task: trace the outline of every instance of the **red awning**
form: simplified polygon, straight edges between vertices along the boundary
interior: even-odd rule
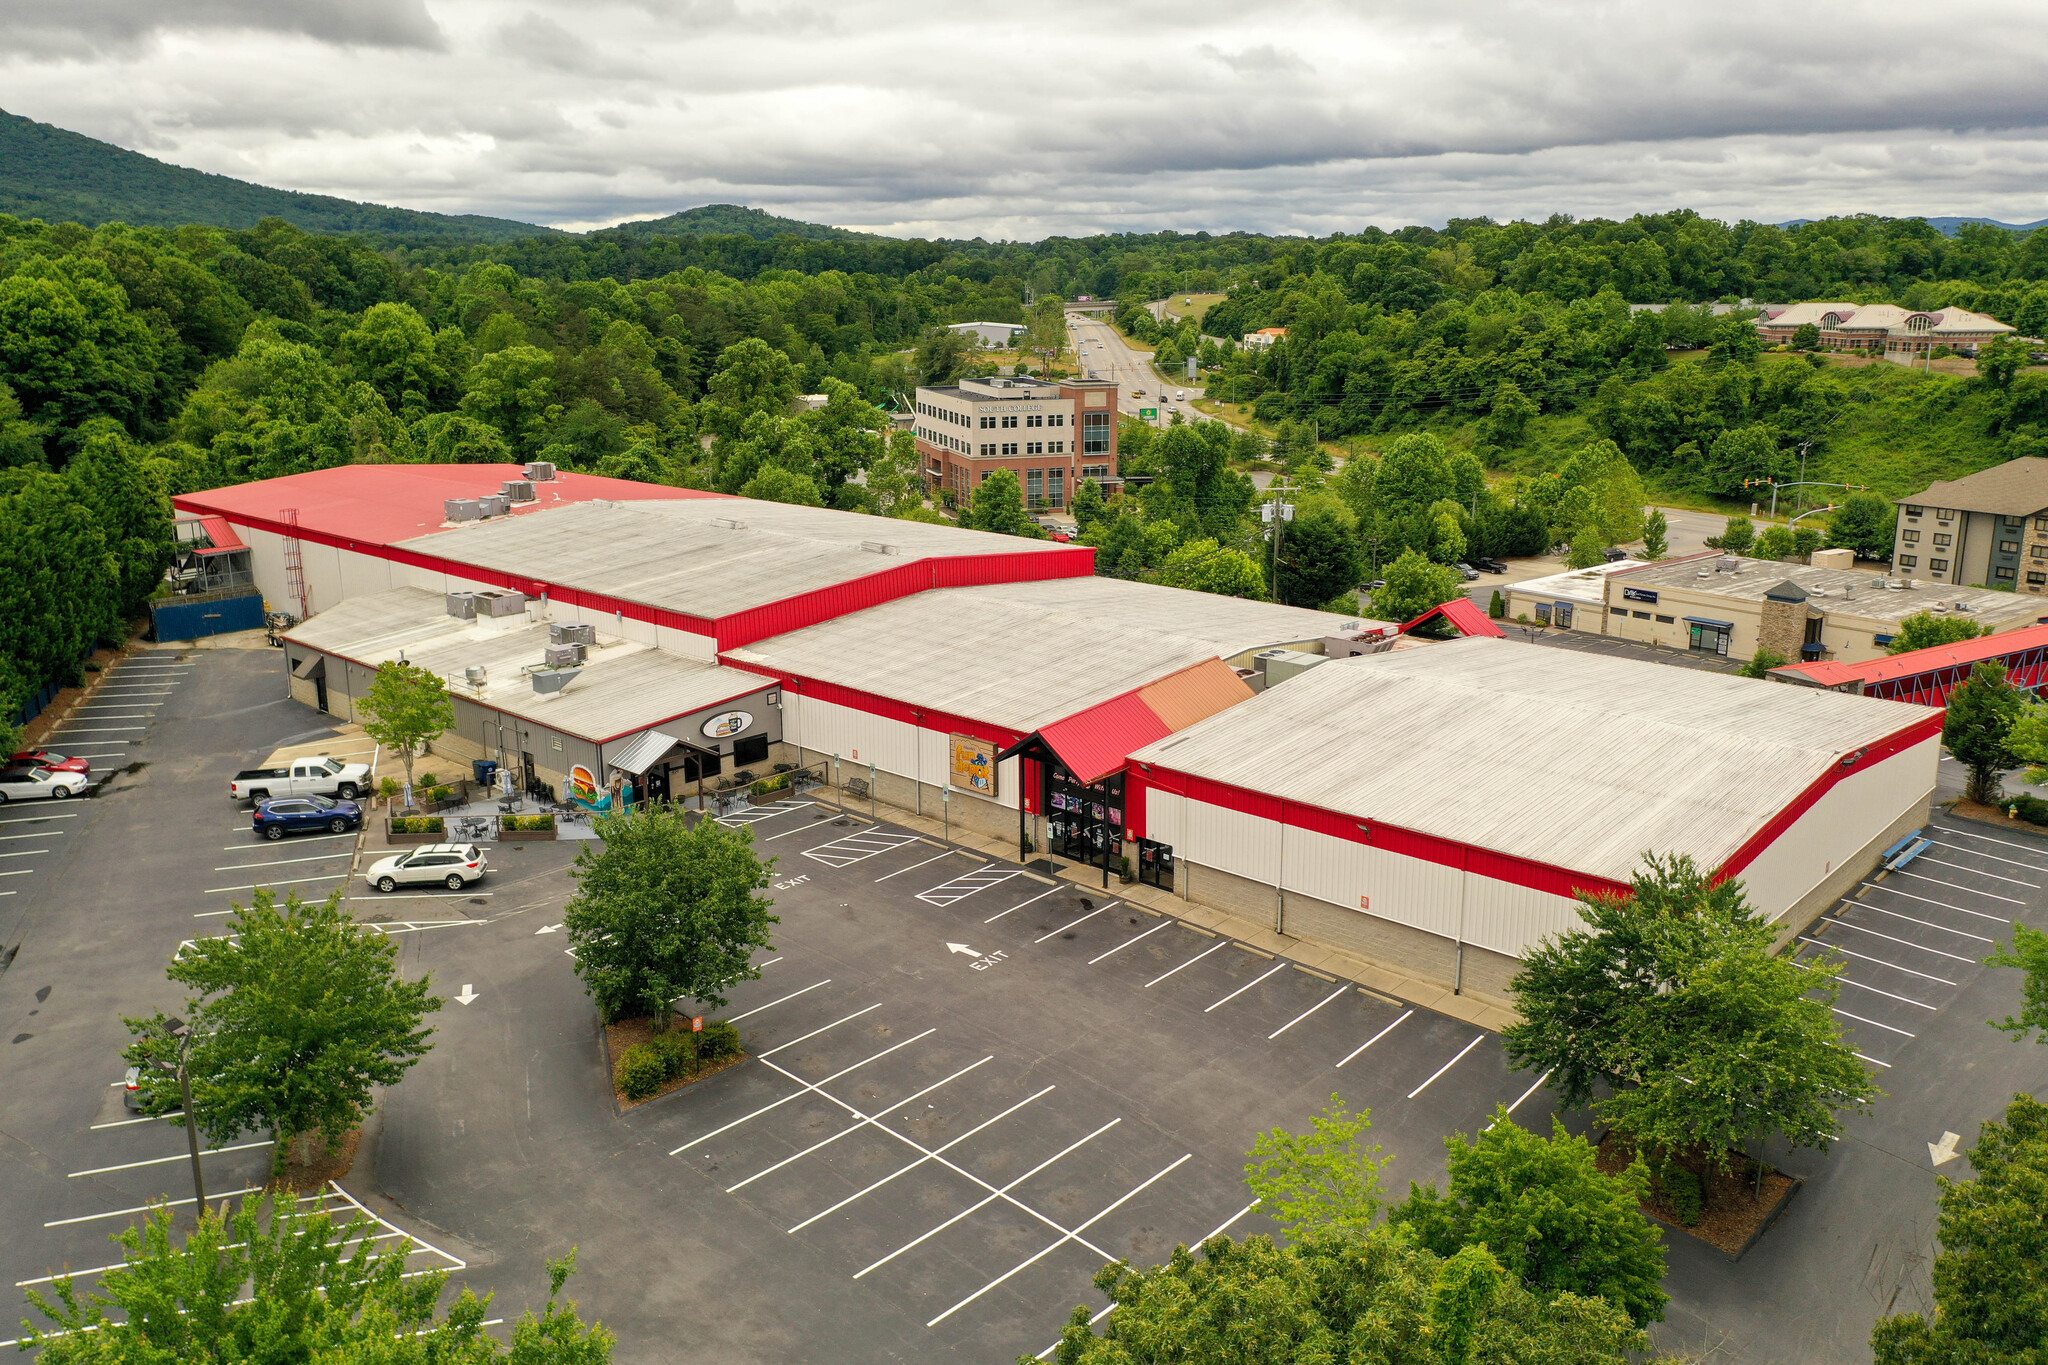
[[[226,518],[221,516],[203,516],[198,519],[200,526],[211,543],[210,547],[195,547],[194,552],[202,556],[218,554],[247,549]]]
[[[1453,599],[1418,616],[1400,627],[1402,634],[1410,633],[1422,625],[1439,616],[1446,620],[1465,637],[1479,636],[1504,637],[1505,633],[1473,600],[1462,596]]]
[[[1091,784],[1121,769],[1130,753],[1174,732],[1135,691],[1041,728],[1037,736],[1053,750],[1079,783]]]

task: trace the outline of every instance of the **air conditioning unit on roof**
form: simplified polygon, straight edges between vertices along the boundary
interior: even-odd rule
[[[524,471],[526,479],[535,482],[555,481],[557,477],[557,467],[551,462],[536,461],[525,464]]]
[[[481,516],[488,518],[503,516],[509,513],[511,506],[511,499],[503,494],[481,496],[477,501]]]
[[[457,498],[444,501],[444,520],[451,522],[464,522],[477,519],[482,515],[479,500],[474,498]]]
[[[534,501],[537,497],[531,480],[507,480],[501,484],[501,494],[515,504]]]

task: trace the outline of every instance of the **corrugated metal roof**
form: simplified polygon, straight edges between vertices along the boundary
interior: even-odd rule
[[[1141,692],[1132,692],[1041,728],[1037,735],[1056,752],[1069,771],[1080,783],[1093,783],[1123,768],[1127,754],[1173,732],[1144,701]]]
[[[1468,598],[1460,596],[1424,612],[1401,626],[1403,633],[1409,632],[1435,617],[1441,616],[1464,636],[1502,637],[1505,633],[1487,614]]]
[[[1232,668],[1217,659],[1186,669],[1141,689],[1140,696],[1172,734],[1197,722],[1256,695],[1250,687]]]
[[[647,731],[633,740],[622,750],[608,758],[608,766],[639,776],[644,774],[653,764],[681,742],[675,737],[657,729]]]
[[[1947,667],[1970,665],[2048,644],[2048,625],[2034,625],[1953,644],[1941,645],[1857,663],[1831,661],[1786,665],[1771,672],[1798,672],[1828,688],[1859,679],[1868,684],[1889,681]]]
[[[1646,850],[1691,854],[1704,867],[1717,868],[1842,755],[1905,729],[1930,715],[1925,707],[1492,639],[1472,638],[1419,650],[1330,661],[1132,755],[1133,760],[1320,807],[1625,882]]]
[[[1357,621],[1335,615],[1172,588],[1090,577],[929,591],[725,652],[729,659],[826,681],[919,707],[980,719],[1024,734],[1210,659],[1231,657],[1286,642],[1319,639]]]
[[[214,514],[199,517],[199,524],[211,543],[210,547],[196,550],[197,554],[204,556],[241,550],[248,548],[225,518]]]
[[[499,630],[446,615],[444,595],[409,587],[349,599],[290,630],[291,641],[363,664],[376,665],[405,655],[408,661],[443,676],[454,695],[593,742],[611,740],[773,685],[775,680],[729,667],[693,660],[639,644],[600,636],[601,646],[590,650],[584,670],[560,692],[546,697],[533,693],[522,666],[541,663],[549,635],[546,624],[518,625]],[[465,668],[481,665],[488,671],[488,685],[480,694],[465,683]]]
[[[715,619],[926,560],[949,557],[1074,552],[1056,543],[839,511],[735,498],[711,501],[581,503],[530,515],[477,522],[404,541],[400,548],[687,615]]]

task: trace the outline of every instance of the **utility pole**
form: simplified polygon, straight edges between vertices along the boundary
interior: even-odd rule
[[[1272,523],[1272,571],[1270,579],[1275,600],[1279,600],[1279,564],[1284,523],[1291,519],[1295,507],[1284,499],[1287,491],[1285,479],[1281,478],[1275,485],[1276,498],[1266,503],[1261,510],[1262,519]]]

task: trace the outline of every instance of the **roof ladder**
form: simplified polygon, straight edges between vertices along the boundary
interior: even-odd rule
[[[308,591],[303,569],[301,541],[298,534],[299,512],[295,507],[281,510],[282,518],[287,528],[283,541],[283,554],[287,592],[296,600],[301,622],[310,618]]]

